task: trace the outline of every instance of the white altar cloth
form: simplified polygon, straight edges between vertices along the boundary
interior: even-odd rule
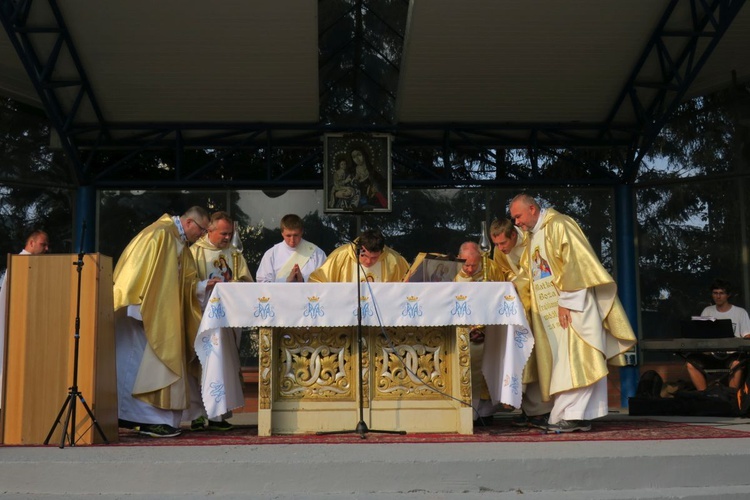
[[[236,344],[231,327],[331,327],[356,326],[358,319],[357,296],[362,306],[362,326],[406,327],[487,325],[483,370],[493,401],[520,407],[522,371],[533,347],[533,338],[520,301],[512,284],[506,282],[442,283],[362,283],[358,292],[355,283],[220,283],[216,285],[207,304],[195,342],[195,349],[203,368],[202,386],[203,400],[210,419],[244,405],[244,398],[238,377],[227,374],[222,360],[229,357]],[[497,329],[491,325],[505,325]]]

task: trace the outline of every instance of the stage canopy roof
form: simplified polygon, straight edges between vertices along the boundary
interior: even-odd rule
[[[625,2],[529,0],[524,2],[491,0],[223,0],[219,2],[177,0],[106,2],[91,0],[0,0],[0,14],[6,33],[0,36],[0,93],[45,110],[52,120],[58,143],[71,157],[77,182],[93,185],[132,184],[98,156],[102,151],[135,151],[158,148],[251,149],[297,148],[315,151],[313,162],[321,162],[321,137],[328,132],[384,132],[394,135],[394,148],[434,148],[445,158],[462,149],[625,147],[631,152],[616,179],[631,181],[643,156],[680,101],[750,81],[750,9],[740,0],[629,0]],[[186,184],[179,167],[173,177],[175,185]],[[281,186],[285,176],[275,173]]]

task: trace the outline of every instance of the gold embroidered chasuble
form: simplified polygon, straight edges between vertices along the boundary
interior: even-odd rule
[[[509,254],[505,254],[497,247],[494,249],[493,260],[503,275],[503,281],[511,282],[515,280],[517,276],[521,273],[520,261],[527,243],[528,235],[517,228],[514,229],[517,231],[517,245],[513,248]]]
[[[461,268],[453,280],[459,282],[481,282],[483,279],[483,270],[480,263],[479,269],[472,275],[467,275]],[[488,281],[496,282],[505,281],[501,271],[493,260],[488,259]]]
[[[195,243],[189,248],[194,258],[197,268],[199,281],[205,280],[215,277],[221,278],[225,281],[231,281],[234,276],[238,281],[252,282],[253,280],[246,262],[244,256],[240,253],[238,261],[238,269],[233,269],[234,264],[233,253],[237,250],[231,245],[223,249],[219,249],[210,242],[207,235],[204,235]]]
[[[636,338],[617,296],[617,287],[613,279],[603,267],[577,223],[571,218],[551,209],[546,209],[539,231],[531,235],[521,261],[522,267],[530,280],[530,320],[535,340],[534,354],[524,374],[524,383],[538,381],[545,401],[553,394],[591,385],[608,374],[607,364],[622,365],[622,354],[635,344]],[[560,327],[558,317],[559,292],[574,292],[586,289],[582,311],[571,311],[572,324],[567,331]]]
[[[308,282],[351,282],[356,281],[356,264],[359,260],[355,254],[355,247],[351,243],[336,248],[328,257],[321,267],[311,273]],[[374,274],[378,276],[382,282],[401,282],[409,269],[409,264],[402,256],[395,251],[385,246],[378,260],[372,268],[378,267]],[[360,279],[366,279],[363,275]]]
[[[138,304],[143,321],[144,332],[149,346],[144,354],[133,390],[133,396],[151,405],[162,409],[173,410],[186,409],[189,403],[186,375],[187,363],[195,358],[193,342],[201,320],[200,308],[195,291],[197,272],[191,252],[184,247],[178,257],[178,252],[183,243],[173,219],[166,213],[161,218],[143,230],[128,244],[117,263],[114,273],[114,310]]]

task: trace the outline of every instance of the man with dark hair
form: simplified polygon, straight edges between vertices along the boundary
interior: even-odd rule
[[[691,353],[686,358],[686,366],[691,380],[696,389],[701,391],[707,388],[706,369],[713,369],[730,368],[731,376],[728,382],[729,387],[733,389],[739,389],[744,371],[739,366],[741,353]],[[705,308],[700,316],[731,320],[735,337],[742,338],[750,338],[750,318],[746,310],[738,306],[733,305],[728,301],[734,295],[730,282],[718,278],[711,284],[711,293],[714,304]]]
[[[617,296],[617,285],[602,265],[576,221],[550,208],[542,209],[534,198],[526,194],[519,194],[509,203],[510,214],[516,225],[529,234],[521,265],[530,282],[530,321],[535,341],[534,352],[537,370],[525,370],[524,383],[535,381],[539,383],[542,400],[553,402],[546,429],[555,432],[587,431],[591,429],[591,420],[606,415],[608,411],[607,386],[608,364],[624,364],[622,354],[635,344],[636,338]]]
[[[209,220],[207,212],[202,207],[192,207],[179,217],[166,214],[135,236],[124,250],[114,270],[115,333],[118,395],[118,410],[121,426],[133,428],[145,435],[156,437],[171,437],[179,435],[182,413],[189,405],[188,379],[187,366],[196,359],[193,344],[201,318],[201,309],[196,293],[197,273],[194,259],[187,246],[206,233]]]
[[[313,271],[322,265],[326,258],[326,254],[314,244],[303,239],[304,232],[302,220],[297,214],[287,214],[280,220],[280,227],[283,241],[275,245],[263,254],[256,276],[257,282],[305,282]]]
[[[369,229],[362,232],[355,242],[343,245],[332,252],[324,264],[310,275],[309,282],[355,282],[358,276],[357,269],[361,264],[360,277],[361,281],[388,282],[397,282],[402,280],[409,268],[407,261],[398,253],[385,245],[385,238],[379,230]]]

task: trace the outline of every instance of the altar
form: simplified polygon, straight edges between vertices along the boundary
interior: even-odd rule
[[[482,368],[493,402],[521,407],[521,374],[533,348],[533,339],[520,302],[512,284],[499,282],[451,283],[361,283],[358,291],[356,283],[220,283],[212,291],[194,344],[203,368],[202,397],[210,419],[244,405],[241,382],[237,374],[236,332],[239,327],[259,327],[259,388],[258,435],[306,433],[354,429],[359,419],[359,390],[356,359],[361,358],[364,420],[370,429],[472,434],[472,422],[469,332],[472,326],[485,325],[485,351]],[[356,338],[360,305],[363,340],[360,350]]]

